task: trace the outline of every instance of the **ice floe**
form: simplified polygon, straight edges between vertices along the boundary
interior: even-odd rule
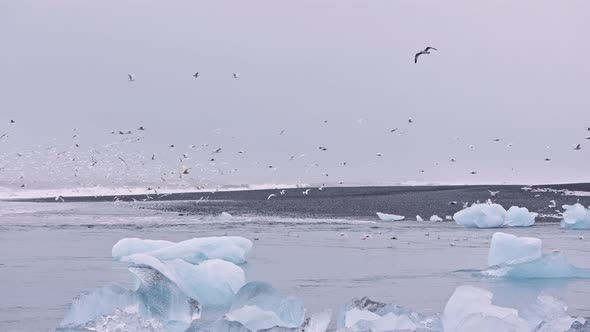
[[[534,225],[537,213],[529,212],[528,209],[512,206],[507,212],[500,204],[474,204],[454,214],[453,219],[459,224],[469,228],[489,228],[512,227],[525,227]]]
[[[572,205],[563,205],[564,212],[563,213],[563,218],[561,222],[561,228],[580,229],[590,229],[590,210],[585,208],[582,204],[578,203]]]
[[[380,212],[376,212],[377,215],[380,220],[385,221],[397,221],[402,220],[406,217],[399,215],[382,213]]]

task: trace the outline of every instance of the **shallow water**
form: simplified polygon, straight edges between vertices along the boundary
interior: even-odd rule
[[[213,216],[179,216],[175,214],[137,208],[137,204],[89,203],[0,203],[0,331],[53,331],[67,311],[73,297],[111,282],[132,283],[132,277],[124,264],[112,261],[111,250],[114,243],[123,237],[133,237],[179,241],[194,237],[228,235],[239,235],[255,240],[253,252],[244,268],[248,281],[261,280],[270,282],[282,292],[302,297],[310,313],[329,307],[336,310],[351,298],[366,296],[382,302],[394,302],[425,314],[431,314],[442,311],[447,300],[457,286],[468,284],[488,289],[495,293],[494,303],[517,308],[533,302],[541,291],[566,301],[571,315],[590,316],[590,280],[542,280],[512,281],[474,278],[470,273],[452,272],[457,270],[483,268],[486,264],[488,242],[495,230],[464,229],[451,222],[440,223],[404,221],[400,222],[380,222],[376,220],[290,218],[266,216],[243,216],[228,218]],[[590,268],[589,240],[579,240],[584,231],[561,230],[555,222],[524,229],[506,229],[502,230],[519,236],[531,236],[543,239],[545,250],[559,249],[566,254],[571,263],[579,267]]]

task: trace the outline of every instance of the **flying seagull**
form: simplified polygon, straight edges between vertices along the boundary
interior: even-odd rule
[[[415,54],[415,58],[414,59],[415,63],[417,63],[419,56],[423,55],[424,54],[430,54],[430,50],[434,50],[439,51],[436,48],[432,47],[428,46],[430,47],[426,47],[424,50],[419,52]]]
[[[239,73],[233,73],[233,78],[235,79],[239,78]]]
[[[494,191],[488,190],[491,196],[495,196],[501,191]]]
[[[198,78],[199,76],[199,72],[196,72],[193,76],[193,77]]]
[[[133,75],[132,74],[128,74],[128,78],[129,82],[134,82],[135,80]]]
[[[577,146],[573,149],[576,150],[581,150],[581,144],[577,144]]]
[[[14,120],[10,120],[10,124],[14,124],[16,122]]]

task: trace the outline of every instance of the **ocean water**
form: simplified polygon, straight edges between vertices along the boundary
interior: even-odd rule
[[[150,202],[126,203],[100,202],[58,203],[0,202],[0,331],[53,331],[59,324],[75,296],[112,282],[131,285],[133,279],[125,264],[112,261],[110,248],[121,238],[132,237],[178,241],[205,236],[238,235],[254,240],[254,248],[244,269],[248,281],[268,281],[284,293],[303,298],[309,313],[331,307],[335,312],[350,299],[366,296],[378,301],[396,303],[426,314],[440,313],[453,290],[460,285],[473,285],[493,291],[495,304],[517,308],[532,303],[540,293],[548,293],[568,303],[570,315],[590,316],[590,279],[568,279],[513,281],[473,277],[470,273],[453,271],[485,268],[490,237],[496,230],[465,229],[452,222],[382,222],[373,217],[316,218],[305,215],[299,216],[270,215],[242,212],[231,218],[222,218],[215,213],[183,214]],[[545,250],[558,249],[566,254],[571,263],[581,268],[590,268],[589,239],[579,239],[584,232],[560,229],[557,222],[546,222],[528,228],[502,230],[516,235],[537,237],[543,240]],[[235,206],[236,202],[220,201],[213,204],[218,208]]]

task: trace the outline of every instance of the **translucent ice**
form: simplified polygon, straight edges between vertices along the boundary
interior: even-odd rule
[[[225,316],[227,320],[236,321],[253,331],[261,329],[269,329],[275,327],[295,328],[303,325],[304,321],[305,311],[302,300],[294,297],[285,297],[272,287],[270,284],[262,282],[250,282],[242,287],[236,295],[230,310]]]
[[[441,326],[438,317],[427,317],[415,312],[393,304],[386,304],[373,301],[364,296],[363,298],[354,300],[345,306],[338,319],[337,325],[340,331],[354,332],[359,331],[372,331],[376,332],[385,331],[414,331],[418,330],[441,331]]]
[[[474,204],[454,214],[453,219],[459,224],[471,228],[496,228],[508,226],[516,227],[529,226],[534,225],[536,215],[538,214],[529,212],[526,208],[512,207],[507,211],[500,204]]]
[[[245,282],[245,275],[243,270],[235,264],[221,260],[207,260],[198,265],[194,265],[180,259],[176,259],[168,261],[161,261],[154,257],[144,254],[135,254],[124,258],[124,261],[131,263],[138,266],[147,266],[159,272],[176,285],[185,294],[190,297],[199,301],[202,305],[217,307],[229,305],[234,295]]]
[[[500,232],[496,232],[493,237],[488,256],[488,263],[489,267],[476,273],[478,275],[488,277],[495,277],[521,279],[544,278],[590,278],[590,270],[578,268],[568,263],[567,259],[562,253],[558,252],[547,254],[542,254],[542,244],[541,240],[534,238],[518,237]]]
[[[493,296],[491,292],[471,286],[460,286],[455,291],[445,306],[443,317],[444,332],[477,331],[491,332],[496,331],[530,332],[567,332],[577,322],[584,324],[585,320],[571,317],[567,314],[567,306],[560,301],[546,294],[539,295],[535,303],[519,311],[515,309],[498,306],[492,303]]]
[[[112,255],[115,259],[124,261],[126,257],[137,254],[143,254],[152,256],[162,261],[181,259],[192,264],[196,264],[209,259],[219,259],[238,264],[246,263],[246,257],[249,253],[252,247],[252,241],[241,237],[231,237],[211,237],[195,238],[177,243],[166,241],[161,241],[147,240],[132,238],[126,238],[119,241],[115,244],[112,250]]]
[[[585,208],[582,204],[577,203],[573,205],[562,205],[565,210],[563,214],[563,218],[561,222],[561,228],[582,229],[590,229],[590,210]]]
[[[483,332],[510,331],[529,331],[528,324],[518,315],[518,311],[514,309],[497,306],[492,303],[493,294],[485,290],[470,286],[460,286],[455,291],[445,306],[442,318],[443,326],[445,332],[470,332],[474,331]]]
[[[540,239],[527,237],[518,237],[513,235],[500,232],[496,232],[493,236],[488,254],[488,265],[491,266],[505,263],[510,264],[529,261],[537,259],[542,256],[542,242]]]
[[[376,213],[380,220],[385,221],[397,221],[402,220],[406,217],[399,215],[389,214],[377,212],[378,213]]]
[[[103,315],[97,318],[96,321],[90,321],[83,325],[77,326],[64,326],[57,329],[57,332],[141,332],[170,332],[170,329],[166,328],[161,322],[156,319],[142,317],[137,306],[130,306],[123,309],[116,309],[111,313]]]
[[[423,220],[423,218],[419,215],[417,215],[416,218],[417,221],[422,222]]]
[[[503,264],[492,266],[477,273],[478,275],[488,277],[496,277],[518,279],[562,278],[590,278],[590,270],[586,269],[578,268],[570,264],[562,253],[558,253],[545,254],[540,258],[529,262],[512,264]]]

